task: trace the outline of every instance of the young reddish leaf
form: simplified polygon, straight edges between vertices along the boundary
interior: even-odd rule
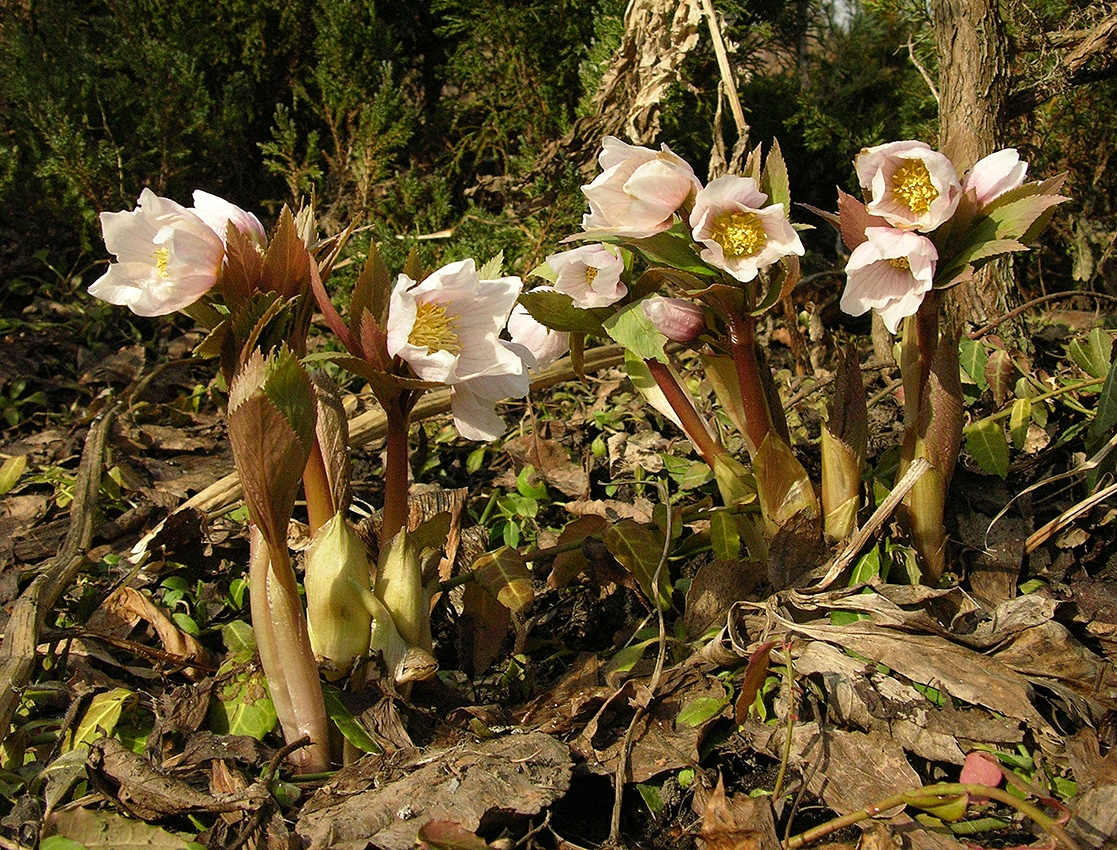
[[[985,377],[998,408],[1004,405],[1012,390],[1015,368],[1009,353],[1004,349],[995,349],[988,358],[985,368]]]
[[[881,217],[869,214],[864,203],[839,189],[838,194],[838,205],[842,238],[847,248],[851,251],[866,240],[865,229],[871,226],[888,226],[887,221]]]
[[[770,650],[776,646],[776,641],[769,641],[759,646],[750,656],[735,705],[735,712],[736,722],[739,727],[747,720],[748,713],[762,687],[768,675],[770,660]]]
[[[305,292],[310,284],[310,269],[314,264],[304,241],[299,235],[295,220],[289,208],[284,205],[263,262],[263,285],[266,289],[278,292],[286,300]]]

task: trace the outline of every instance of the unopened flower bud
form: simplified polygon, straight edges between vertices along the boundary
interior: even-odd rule
[[[321,527],[306,551],[304,584],[307,600],[307,617],[310,642],[315,655],[327,663],[326,678],[337,678],[346,673],[354,660],[368,653],[373,618],[369,603],[371,574],[364,544],[340,511]]]
[[[696,338],[706,327],[704,310],[698,305],[683,299],[654,295],[641,301],[644,312],[655,327],[669,339],[676,342],[687,343]]]

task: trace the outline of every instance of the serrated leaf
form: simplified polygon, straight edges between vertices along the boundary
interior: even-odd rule
[[[323,696],[327,715],[349,743],[362,752],[376,754],[382,754],[383,750],[377,742],[345,706],[335,688],[328,686],[323,686]]]
[[[739,529],[735,520],[726,510],[717,510],[710,517],[710,532],[711,544],[716,558],[727,561],[739,559],[741,542]]]
[[[1009,464],[1008,445],[1001,422],[987,418],[979,421],[967,428],[965,434],[967,451],[983,470],[1003,478],[1007,476]]]
[[[1085,372],[1095,378],[1103,378],[1107,376],[1110,368],[1113,340],[1109,333],[1100,328],[1094,328],[1085,340],[1078,338],[1072,340],[1068,347],[1068,352],[1077,365]]]
[[[694,244],[685,225],[677,225],[670,230],[643,239],[615,240],[638,252],[655,265],[660,265],[702,276],[710,276],[718,273],[707,265],[694,250]],[[603,239],[605,243],[613,240]]]
[[[988,361],[988,355],[983,344],[979,341],[964,336],[960,339],[959,348],[959,357],[960,365],[972,383],[976,384],[980,390],[986,389],[988,385],[985,375],[985,368]]]
[[[987,360],[985,367],[985,374],[986,382],[993,395],[994,401],[998,408],[1003,406],[1011,392],[1015,367],[1007,350],[998,348],[994,350]]]
[[[504,254],[502,249],[497,254],[482,265],[478,270],[479,279],[483,281],[496,279],[502,277],[502,269],[504,261]]]
[[[3,496],[13,489],[18,482],[26,468],[26,455],[15,455],[7,459],[0,468],[0,496]]]
[[[284,206],[281,212],[264,258],[262,270],[262,284],[264,288],[279,293],[284,300],[290,299],[308,290],[310,282],[310,268],[313,262],[289,207]]]
[[[613,311],[606,308],[583,309],[576,306],[570,296],[563,293],[550,291],[532,291],[521,294],[519,301],[536,320],[557,331],[605,336],[601,321]]]
[[[1032,404],[1029,398],[1018,398],[1013,403],[1010,414],[1009,423],[1009,430],[1013,445],[1018,450],[1023,450],[1032,419]]]
[[[660,566],[663,559],[665,539],[658,527],[639,523],[633,520],[624,520],[604,530],[603,539],[610,552],[634,577],[647,599],[666,611],[671,605],[671,585],[666,563]],[[658,582],[653,581],[658,570]]]
[[[1019,240],[1024,242],[1031,241],[1037,229],[1035,225],[1043,220],[1045,215],[1057,205],[1070,199],[1064,196],[1049,194],[1037,194],[1003,202],[993,205],[985,211],[989,219],[994,223],[996,238],[1002,240]]]
[[[725,697],[711,697],[707,696],[694,699],[682,707],[676,717],[676,723],[696,728],[704,725],[719,716],[729,704]]]
[[[510,610],[522,613],[531,605],[534,597],[531,582],[531,575],[523,556],[517,549],[503,547],[494,552],[483,555],[475,561],[471,573],[476,582]]]
[[[616,342],[623,346],[634,355],[644,360],[654,360],[665,364],[669,363],[664,348],[666,337],[657,330],[639,303],[627,305],[605,319],[602,324],[606,333]]]
[[[390,272],[375,244],[370,242],[369,252],[361,272],[355,285],[349,307],[349,328],[354,336],[360,337],[366,310],[375,324],[383,324],[386,320],[392,285],[392,280]]]
[[[67,737],[63,747],[63,752],[71,751],[81,744],[89,744],[99,738],[112,736],[125,708],[136,701],[136,695],[133,691],[122,688],[116,688],[107,692],[95,694],[80,721]]]
[[[866,227],[888,226],[887,220],[868,213],[865,204],[853,196],[838,189],[838,204],[840,227],[843,241],[847,248],[851,251],[867,239],[865,233]]]
[[[791,202],[790,185],[786,165],[778,141],[773,138],[773,143],[765,161],[760,187],[769,197],[769,204],[782,204],[785,212],[790,215]]]

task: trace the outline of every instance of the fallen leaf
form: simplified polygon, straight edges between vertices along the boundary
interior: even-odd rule
[[[780,850],[781,844],[776,834],[770,801],[766,798],[754,798],[739,794],[730,799],[725,795],[724,780],[720,775],[717,786],[708,798],[699,835],[707,850]]]

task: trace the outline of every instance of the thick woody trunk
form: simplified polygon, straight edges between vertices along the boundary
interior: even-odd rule
[[[931,0],[932,18],[939,60],[939,147],[955,164],[962,175],[979,159],[997,149],[1002,143],[1004,109],[1009,89],[1006,36],[997,0]],[[964,327],[984,324],[990,319],[1001,315],[1020,302],[1012,283],[1008,262],[997,262],[980,272],[972,282],[955,287],[947,304],[949,314]]]

